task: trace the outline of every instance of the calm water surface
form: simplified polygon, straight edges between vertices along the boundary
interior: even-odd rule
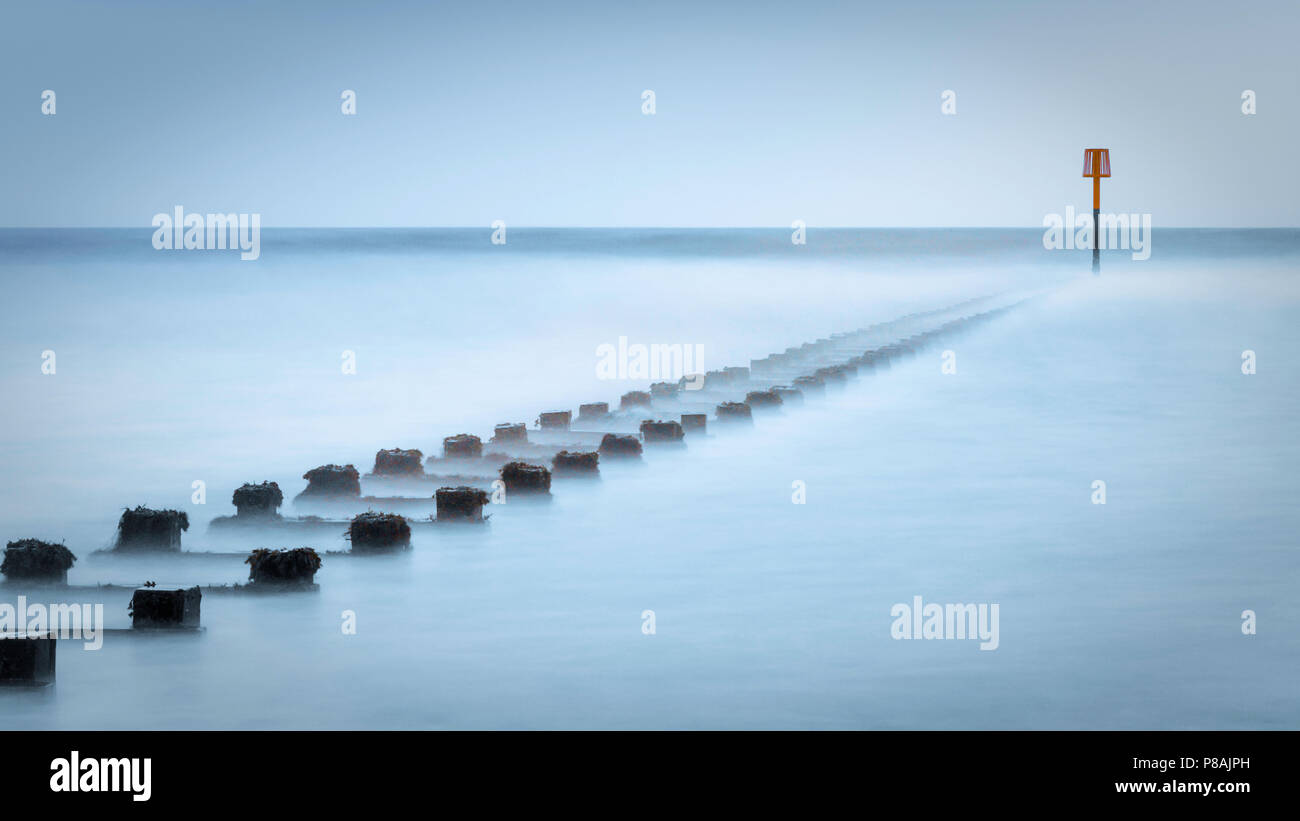
[[[601,483],[557,486],[550,506],[500,506],[484,529],[417,529],[409,555],[379,558],[326,557],[316,596],[205,596],[200,636],[108,636],[98,652],[61,644],[57,685],[40,692],[0,692],[0,728],[1298,728],[1300,724],[1300,556],[1295,408],[1300,407],[1300,238],[1295,231],[1157,231],[1150,261],[1109,253],[1093,277],[1086,252],[1043,251],[1039,231],[813,231],[802,248],[776,229],[747,231],[513,231],[502,249],[483,231],[264,231],[260,261],[240,263],[237,254],[155,252],[141,231],[0,231],[0,380],[6,399],[0,407],[0,537],[64,540],[79,557],[72,584],[211,584],[243,581],[247,568],[234,558],[114,559],[90,555],[110,541],[122,506],[144,504],[188,510],[187,551],[296,545],[259,533],[223,538],[206,530],[241,482],[276,479],[291,498],[315,464],[351,461],[365,472],[379,447],[418,447],[431,454],[444,436],[617,396],[646,383],[596,380],[596,346],[618,342],[702,344],[707,368],[738,364],[829,334],[987,294],[1038,295],[1015,310],[950,341],[958,372],[944,376],[936,349],[799,409],[759,418],[752,432],[693,441],[685,452],[648,452],[644,469],[605,468]],[[919,594],[925,601],[998,603],[1000,648],[981,652],[974,641],[893,641],[890,608]],[[78,591],[73,601],[104,601],[110,626],[127,626],[127,592]],[[310,540],[319,549],[345,549],[341,533]],[[1257,612],[1258,635],[1241,635],[1244,609]],[[1256,351],[1258,373],[1241,374],[1242,351]],[[357,613],[357,635],[341,632],[342,610]],[[207,483],[207,504],[191,503],[193,481]],[[1090,503],[1096,479],[1108,486],[1105,506]],[[791,504],[792,482],[805,482],[807,504]],[[57,373],[41,374],[44,350],[56,352]],[[340,372],[345,350],[356,354],[356,375]],[[645,609],[656,613],[656,634],[641,633]]]

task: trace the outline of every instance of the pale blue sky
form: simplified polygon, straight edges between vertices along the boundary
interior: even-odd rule
[[[1090,207],[1090,185],[1079,177],[1083,148],[1111,147],[1115,177],[1104,182],[1103,209],[1151,213],[1156,226],[1299,226],[1300,2],[1112,2],[707,3],[523,2],[464,3],[82,2],[6,3],[0,14],[0,226],[149,226],[152,215],[182,204],[188,211],[260,212],[265,226],[482,226],[498,218],[519,226],[783,226],[798,218],[813,226],[1039,226],[1045,213]],[[340,114],[341,90],[357,91],[358,115]],[[957,92],[957,116],[940,114],[940,93]],[[57,92],[57,115],[41,115],[41,91]],[[657,114],[641,114],[642,89],[657,92]],[[1242,90],[1256,91],[1258,114],[1242,115]]]

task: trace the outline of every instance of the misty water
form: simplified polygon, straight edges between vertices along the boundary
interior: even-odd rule
[[[228,584],[248,579],[239,557],[95,556],[110,543],[122,508],[142,504],[188,511],[185,551],[241,552],[264,546],[347,550],[342,530],[307,537],[208,531],[240,483],[277,480],[289,500],[305,486],[303,471],[325,463],[354,463],[364,474],[380,447],[438,451],[442,437],[516,421],[645,388],[647,380],[597,380],[597,346],[619,342],[702,345],[705,369],[736,365],[821,337],[982,296],[1031,300],[940,345],[955,352],[956,373],[943,374],[938,348],[851,382],[845,389],[670,451],[648,449],[642,467],[603,465],[600,483],[555,481],[550,505],[495,504],[485,527],[415,527],[411,552],[379,557],[325,555],[317,593],[204,596],[200,634],[107,635],[98,651],[61,641],[55,687],[0,691],[0,728],[1295,728],[1300,721],[1300,636],[1296,408],[1300,405],[1298,231],[1157,231],[1150,260],[1108,251],[1094,276],[1087,251],[1044,251],[1039,230],[810,231],[807,246],[791,246],[789,231],[512,230],[504,247],[477,230],[264,230],[259,261],[224,252],[155,252],[146,231],[0,231],[2,289],[0,536],[64,541],[78,556],[69,584]],[[924,601],[999,604],[1000,644],[891,639],[892,605]],[[129,587],[56,591],[5,584],[0,600],[104,602],[108,627],[128,627]],[[1258,634],[1242,634],[1242,611],[1257,613]],[[1256,352],[1257,374],[1242,374],[1244,350]],[[343,610],[356,612],[356,635],[341,630]],[[1093,481],[1106,482],[1106,505],[1093,504]],[[43,351],[56,353],[56,373],[42,373]],[[206,504],[192,503],[194,481],[206,483]],[[642,633],[644,610],[655,611],[655,634]],[[793,482],[806,486],[806,504],[792,504]],[[355,354],[356,374],[342,373],[344,352]]]

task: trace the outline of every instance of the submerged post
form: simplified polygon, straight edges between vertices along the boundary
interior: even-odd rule
[[[150,628],[194,628],[200,625],[201,590],[198,586],[187,588],[139,588],[134,591],[129,607],[133,629]]]
[[[0,684],[36,687],[52,684],[55,678],[56,662],[56,634],[52,632],[28,634],[21,632],[0,641]]]
[[[1083,173],[1083,177],[1093,177],[1093,271],[1097,272],[1099,268],[1100,233],[1099,226],[1100,200],[1100,178],[1111,176],[1109,157],[1109,150],[1105,148],[1091,148],[1085,150]]]

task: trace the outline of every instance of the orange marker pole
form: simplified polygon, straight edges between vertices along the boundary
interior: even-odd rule
[[[1093,199],[1094,221],[1094,251],[1099,250],[1099,223],[1100,201],[1100,175],[1094,175],[1093,180]]]
[[[1099,270],[1099,249],[1100,243],[1099,224],[1100,202],[1100,176],[1095,174],[1093,175],[1094,232],[1093,263],[1093,271]]]
[[[1099,220],[1100,208],[1100,178],[1110,176],[1109,149],[1085,149],[1083,176],[1093,178],[1093,206],[1094,218],[1093,269],[1095,273],[1099,268],[1100,230]]]

